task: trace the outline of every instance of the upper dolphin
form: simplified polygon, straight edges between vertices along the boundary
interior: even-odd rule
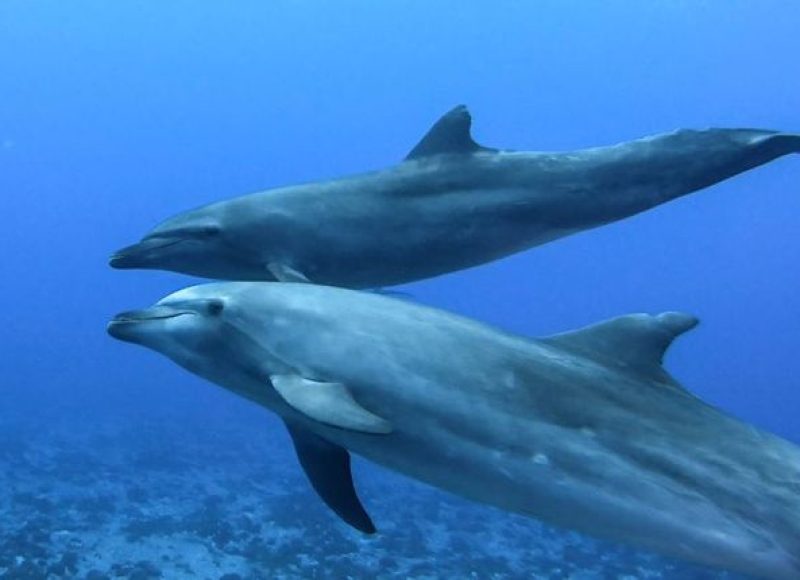
[[[696,318],[678,313],[628,315],[568,333],[535,340],[514,336],[448,313],[375,294],[309,284],[226,282],[183,289],[146,309],[119,314],[108,327],[112,336],[159,351],[185,368],[279,414],[288,426],[302,466],[321,498],[352,526],[369,533],[376,528],[354,492],[348,450],[415,478],[466,497],[602,537],[633,543],[689,560],[772,579],[800,579],[800,448],[729,416],[694,397],[665,371],[660,361],[673,339],[695,326]]]
[[[800,135],[753,129],[682,130],[610,146],[567,152],[508,152],[480,146],[470,137],[471,117],[466,107],[458,106],[440,118],[401,164],[382,170],[346,178],[268,190],[216,203],[177,215],[157,226],[138,243],[118,251],[110,260],[112,267],[162,269],[216,279],[302,281],[356,288],[380,287],[409,282],[479,265],[564,236],[631,216],[793,152],[800,152]]]

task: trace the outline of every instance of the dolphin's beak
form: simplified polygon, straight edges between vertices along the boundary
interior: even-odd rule
[[[109,264],[112,268],[121,269],[145,268],[151,265],[154,257],[154,252],[176,244],[183,240],[176,238],[153,237],[144,239],[140,242],[123,248],[113,254],[109,260]]]
[[[167,306],[154,306],[147,309],[128,311],[117,314],[107,325],[107,331],[111,336],[120,340],[131,341],[135,341],[137,334],[136,330],[140,328],[148,322],[168,319],[183,315],[194,314],[194,312],[187,310],[182,310]]]

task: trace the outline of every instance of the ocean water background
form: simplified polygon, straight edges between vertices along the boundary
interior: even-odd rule
[[[3,0],[0,4],[0,296],[3,312],[0,339],[0,578],[78,577],[179,578],[477,577],[481,578],[734,577],[545,528],[534,522],[459,500],[362,461],[356,462],[357,485],[382,534],[368,541],[338,522],[307,488],[280,422],[267,412],[194,377],[159,355],[109,339],[104,324],[114,312],[145,305],[196,280],[169,273],[111,271],[106,264],[110,252],[135,240],[159,220],[191,207],[273,186],[321,179],[387,166],[401,159],[439,115],[460,102],[470,106],[477,141],[500,148],[559,150],[608,144],[681,127],[753,127],[800,131],[800,4],[792,1],[520,1],[164,2]],[[645,214],[479,268],[408,286],[415,299],[531,336],[561,331],[624,313],[684,310],[700,316],[702,325],[675,344],[666,363],[692,392],[740,418],[800,444],[799,336],[800,159],[791,156]]]

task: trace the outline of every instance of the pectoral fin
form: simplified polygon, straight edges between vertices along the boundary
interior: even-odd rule
[[[267,266],[268,271],[274,276],[277,281],[285,282],[310,283],[310,280],[301,272],[284,263],[276,262],[270,262]]]
[[[353,398],[346,386],[340,383],[315,381],[296,375],[272,375],[271,381],[275,389],[292,408],[317,421],[340,428],[368,433],[383,434],[391,432],[391,425],[385,420],[361,407]]]
[[[299,461],[313,488],[324,502],[343,520],[351,526],[367,534],[376,533],[376,528],[357,496],[352,478],[350,454],[347,450],[324,439],[302,428],[287,423],[287,428],[293,441]]]

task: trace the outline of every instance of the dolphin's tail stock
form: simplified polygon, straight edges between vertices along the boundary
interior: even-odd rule
[[[786,155],[793,153],[800,153],[800,134],[769,131],[763,131],[751,130],[746,132],[751,134],[750,145],[756,148],[762,155],[765,162]]]
[[[800,153],[800,134],[758,129],[708,129],[699,131],[683,130],[665,136],[665,143],[669,141],[674,150],[680,151],[684,166],[684,182],[676,187],[667,187],[671,194],[668,199],[709,186],[792,153]],[[669,177],[670,183],[675,184],[675,171],[667,171],[660,174],[660,178]]]

